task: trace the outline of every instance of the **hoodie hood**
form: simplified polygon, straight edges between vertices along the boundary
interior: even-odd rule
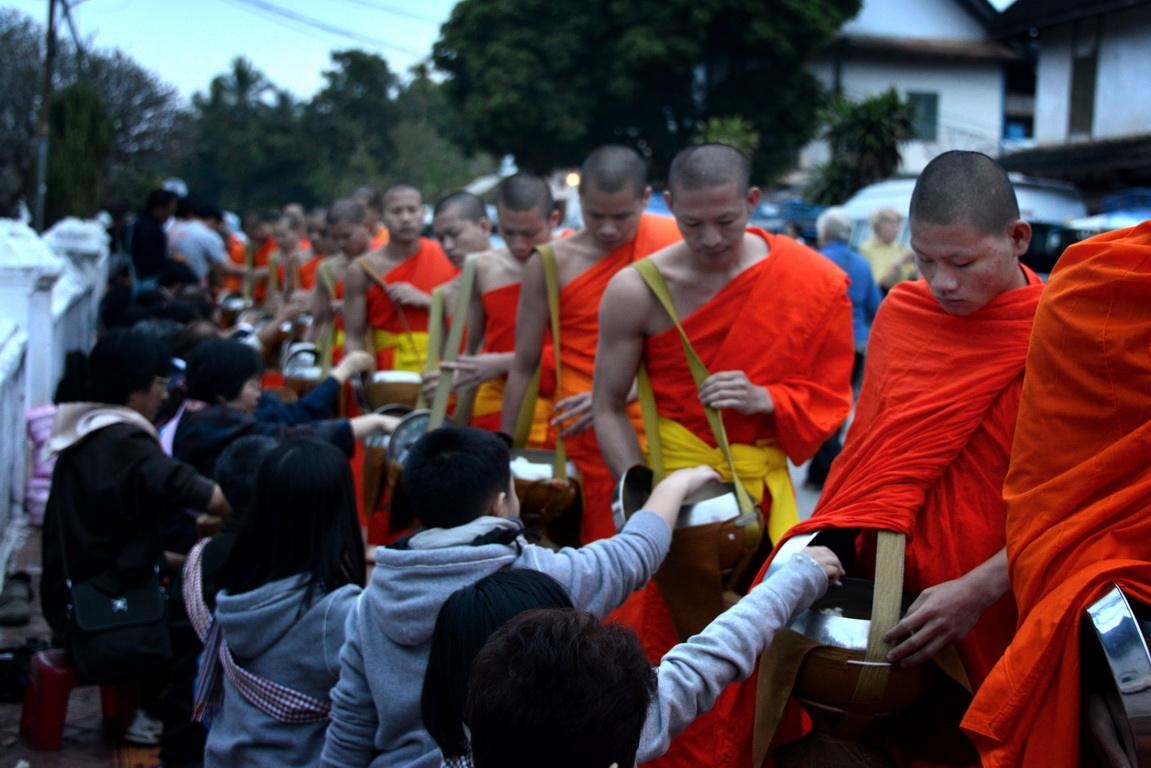
[[[375,557],[376,565],[371,577],[372,587],[364,592],[362,599],[371,601],[370,614],[377,619],[379,631],[400,646],[418,646],[430,641],[438,614],[443,604],[454,592],[512,564],[526,543],[521,537],[511,543],[467,544],[478,535],[504,529],[518,531],[522,527],[518,521],[489,517],[452,529],[433,529],[418,534],[409,541],[410,549],[377,548]],[[425,548],[433,541],[447,545],[433,548]]]
[[[323,589],[313,589],[312,602],[301,614],[300,607],[309,583],[305,574],[297,575],[269,583],[254,590],[235,595],[222,591],[218,594],[216,616],[222,627],[228,647],[238,659],[259,657],[278,644],[295,629],[306,632],[322,623],[326,608]],[[302,635],[313,639],[319,635],[314,633]]]
[[[137,427],[158,440],[158,433],[154,425],[136,410],[123,406],[118,406],[101,403],[84,402],[62,404],[57,410],[53,422],[52,433],[47,445],[50,453],[57,454],[71,447],[97,431],[116,424],[127,424]]]

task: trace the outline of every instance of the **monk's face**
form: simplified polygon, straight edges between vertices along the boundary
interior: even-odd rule
[[[347,220],[335,222],[329,226],[329,232],[332,243],[339,251],[351,258],[356,258],[367,251],[371,243],[371,235],[363,222],[355,222]]]
[[[585,226],[600,249],[608,253],[630,242],[635,238],[640,219],[650,194],[650,187],[639,193],[628,185],[615,192],[605,192],[589,182],[580,196],[580,200]]]
[[[457,210],[448,208],[433,218],[433,230],[447,256],[457,267],[461,267],[467,254],[480,252],[490,249],[490,222],[485,218],[477,221],[461,216]]]
[[[962,316],[977,312],[1001,293],[1025,285],[1026,280],[1019,266],[1019,257],[1027,251],[1031,234],[1030,225],[1018,219],[1000,233],[989,234],[968,223],[932,224],[913,219],[911,223],[911,246],[914,252],[917,266],[939,304],[949,314]]]
[[[391,190],[384,198],[383,224],[389,230],[390,240],[399,244],[409,244],[417,241],[423,228],[424,216],[422,197],[417,190],[404,187]]]
[[[284,253],[290,253],[295,250],[299,242],[299,236],[291,226],[290,220],[282,220],[274,226],[273,235],[277,243],[277,247]]]
[[[499,232],[512,256],[520,262],[526,262],[535,248],[550,241],[553,229],[558,218],[558,212],[554,211],[547,217],[537,208],[520,211],[509,210],[502,206],[498,206],[499,220]]]
[[[760,189],[753,187],[746,189],[734,183],[695,190],[681,189],[665,192],[665,199],[676,220],[677,225],[694,259],[706,264],[718,265],[738,262],[748,219],[760,199]]]

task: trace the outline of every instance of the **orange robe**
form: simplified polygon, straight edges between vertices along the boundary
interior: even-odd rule
[[[385,227],[379,226],[370,243],[369,250],[378,250],[387,246],[390,241],[390,235],[389,230]]]
[[[240,266],[246,266],[247,245],[236,234],[230,234],[228,239],[227,248],[229,259],[233,264]],[[226,293],[240,293],[243,289],[243,278],[229,274],[224,276],[224,288]]]
[[[1080,627],[1083,611],[1116,582],[1137,602],[1151,603],[1151,439],[1151,221],[1137,227],[1103,234],[1069,247],[1057,264],[1036,315],[1011,462],[1004,492],[1007,509],[1007,544],[1012,588],[1019,607],[1020,623],[1009,649],[984,683],[962,724],[979,748],[986,767],[1067,768],[1095,763],[1091,756],[1080,762]]]
[[[427,309],[408,306],[401,309],[387,295],[382,287],[369,276],[366,298],[366,310],[370,336],[375,350],[378,370],[407,370],[421,372],[427,359],[427,337],[429,313]],[[427,293],[454,277],[459,272],[446,257],[437,241],[421,237],[419,250],[412,256],[390,270],[383,278],[386,283],[409,283],[418,289]]]
[[[297,272],[297,278],[296,289],[309,291],[314,289],[316,282],[316,274],[318,267],[323,257],[317,256],[300,265]]]
[[[950,316],[940,308],[923,280],[898,284],[881,305],[871,335],[861,396],[843,452],[833,465],[814,516],[791,529],[791,536],[831,528],[862,528],[856,572],[866,576],[874,557],[874,530],[889,530],[907,535],[904,588],[912,593],[963,575],[998,552],[1005,543],[1005,510],[1000,493],[1007,468],[1030,331],[1043,284],[1027,269],[1028,285],[999,295],[978,312],[966,317]],[[960,657],[973,686],[977,686],[1009,643],[1015,624],[1015,607],[1008,594],[986,611],[959,646]],[[722,766],[749,766],[755,705],[755,675],[748,681],[726,692],[716,709],[729,722],[717,752]],[[802,734],[776,733],[776,743],[784,743]]]
[[[749,231],[767,241],[770,251],[767,258],[737,276],[710,301],[680,321],[708,371],[743,370],[754,384],[768,388],[776,407],[773,416],[743,415],[729,409],[721,412],[730,443],[781,448],[794,463],[804,463],[846,419],[852,402],[851,378],[854,350],[850,304],[845,273],[820,254],[791,240],[754,229]],[[713,447],[717,447],[690,372],[678,331],[673,327],[645,340],[643,357],[660,417],[678,423]],[[653,665],[679,641],[658,586],[651,582],[611,616],[635,628]],[[646,766],[707,766],[715,751],[717,719],[705,714],[673,741],[667,754]],[[771,498],[761,480],[758,488],[748,488],[756,498],[761,496],[765,522],[770,512]]]
[[[481,295],[485,316],[484,341],[482,353],[513,353],[515,346],[515,327],[522,284],[516,281]],[[554,360],[550,334],[545,337],[544,349],[541,358],[541,379],[531,433],[528,443],[530,447],[551,447],[554,443],[554,430],[548,425],[554,391]],[[473,409],[472,426],[495,432],[500,431],[503,398],[507,377],[484,382],[478,389]]]
[[[618,271],[634,262],[682,239],[674,220],[644,213],[633,240],[606,255],[560,290],[561,377],[557,386],[556,401],[592,390],[596,349],[598,342],[600,301],[609,281]],[[580,471],[583,495],[582,539],[584,543],[614,535],[615,529],[611,513],[611,499],[615,484],[612,474],[601,455],[594,428],[565,439],[567,453]],[[631,414],[638,429],[643,430],[636,406]]]

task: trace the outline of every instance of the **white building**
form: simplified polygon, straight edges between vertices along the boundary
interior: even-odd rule
[[[844,26],[834,44],[812,64],[812,73],[831,91],[856,102],[894,87],[916,110],[916,138],[901,147],[903,159],[900,174],[917,174],[932,157],[949,149],[970,149],[998,156],[1004,132],[1007,95],[1005,67],[1020,56],[995,38],[989,27],[997,12],[984,0],[865,0],[860,14]],[[800,171],[827,160],[826,142],[816,141],[801,152]],[[1025,99],[1013,99],[1012,105],[1026,112],[1030,103]]]
[[[1146,0],[1019,0],[1003,13],[995,25],[1003,38],[1028,41],[1037,51],[1035,110],[1035,148],[1005,156],[1004,165],[1029,173],[1072,180],[1094,196],[1121,188],[1151,184],[1151,3]]]

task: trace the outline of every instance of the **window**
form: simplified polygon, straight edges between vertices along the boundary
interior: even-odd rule
[[[1093,123],[1097,69],[1098,40],[1099,34],[1098,19],[1091,19],[1077,24],[1074,31],[1068,130],[1071,137],[1089,137],[1093,130]]]
[[[938,94],[923,92],[907,92],[907,98],[914,112],[913,137],[918,140],[925,141],[936,141],[938,136]]]

